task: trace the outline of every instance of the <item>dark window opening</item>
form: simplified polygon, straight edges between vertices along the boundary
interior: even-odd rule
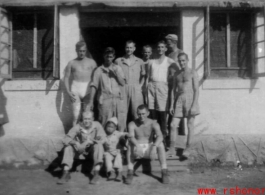
[[[53,58],[54,48],[53,44],[54,38],[54,16],[53,12],[47,12],[43,13],[13,13],[13,78],[46,79],[50,79],[53,75]]]
[[[211,73],[211,77],[218,77],[216,78],[225,77],[237,77],[246,78],[251,77],[252,65],[252,48],[251,41],[252,43],[251,26],[251,13],[210,13],[210,55]]]

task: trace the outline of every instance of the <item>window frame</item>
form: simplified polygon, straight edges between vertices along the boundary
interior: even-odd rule
[[[237,10],[232,10],[228,9],[224,10],[220,9],[216,9],[212,8],[210,11],[210,6],[207,6],[205,10],[205,53],[204,79],[210,78],[213,79],[236,79],[241,77],[223,77],[221,78],[211,77],[211,71],[214,70],[245,70],[249,68],[244,68],[232,67],[231,64],[231,52],[230,37],[231,39],[230,33],[230,29],[229,14],[232,13],[244,13],[242,12],[246,10],[239,9]],[[211,67],[210,52],[210,19],[210,14],[213,13],[221,13],[226,14],[226,47],[226,67]],[[251,54],[250,52],[251,58],[250,73],[251,73],[250,77],[246,78],[251,79],[256,78],[256,59],[257,59],[255,51],[255,46],[256,44],[261,42],[265,42],[265,36],[263,41],[255,42],[256,31],[254,30],[258,27],[254,26],[255,22],[254,21],[255,17],[254,16],[257,11],[257,9],[247,9],[248,13],[251,14]],[[264,22],[265,20],[265,6],[263,7],[264,15]],[[264,28],[265,30],[265,26],[264,24]],[[265,58],[265,55],[264,57],[261,58]],[[260,58],[262,57],[257,57]]]
[[[9,52],[10,52],[9,66],[9,70],[8,74],[3,75],[2,73],[1,75],[1,63],[0,66],[0,77],[5,78],[11,80],[49,80],[60,79],[59,60],[59,7],[55,4],[52,8],[54,14],[53,19],[53,28],[54,26],[53,35],[53,69],[52,76],[53,78],[44,79],[40,77],[38,78],[13,78],[12,74],[13,74],[14,70],[13,67],[13,59],[14,55],[13,50],[13,23],[12,12],[18,9],[5,9],[1,7],[0,6],[0,10],[6,10],[9,16],[8,20],[11,25],[10,35],[11,37],[11,44]],[[25,72],[34,72],[34,68],[37,68],[37,22],[36,24],[37,18],[37,13],[40,13],[44,11],[40,11],[36,8],[26,9],[21,8],[21,12],[29,13],[34,14],[34,26],[32,30],[33,32],[33,65],[32,70],[26,71],[25,69]],[[1,22],[2,18],[1,11],[0,12],[0,41],[1,39]],[[0,58],[1,56],[1,50],[0,52]],[[41,70],[37,70],[35,71],[39,71]],[[40,10],[42,9],[41,7]]]

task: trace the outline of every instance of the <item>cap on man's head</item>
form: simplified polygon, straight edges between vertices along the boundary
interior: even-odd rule
[[[169,34],[164,38],[169,39],[174,41],[178,41],[178,36],[174,34]]]
[[[117,127],[118,123],[118,121],[116,117],[113,117],[108,119],[106,124],[110,122],[114,123]]]

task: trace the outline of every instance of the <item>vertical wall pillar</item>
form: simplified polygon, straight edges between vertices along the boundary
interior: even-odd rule
[[[184,52],[188,54],[189,58],[189,66],[195,69],[201,79],[203,77],[204,69],[204,16],[204,11],[205,10],[201,9],[196,10],[192,9],[193,10],[183,10],[181,13],[181,21],[182,19],[181,26],[182,24],[181,29],[183,37],[182,36],[183,41],[182,43]]]
[[[78,8],[76,7],[61,7],[60,10],[59,18],[60,40],[60,77],[63,78],[65,68],[68,62],[73,59],[76,58],[75,44],[79,41],[80,37],[79,19],[79,15]]]

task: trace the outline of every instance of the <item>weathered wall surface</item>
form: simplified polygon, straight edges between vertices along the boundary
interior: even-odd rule
[[[60,148],[59,144],[60,140],[72,125],[71,104],[68,96],[65,91],[61,81],[21,80],[13,80],[9,81],[2,81],[1,99],[7,100],[3,106],[10,122],[2,126],[0,130],[0,149],[0,160],[11,159],[24,160],[29,159],[29,156],[34,156],[36,152],[41,154],[45,160],[45,157],[52,159],[48,156],[55,153],[56,149]],[[69,60],[76,58],[75,45],[79,39],[78,14],[77,9],[73,7],[68,8],[60,8],[60,75],[63,79],[63,72]]]
[[[242,134],[253,135],[244,137],[245,140],[255,152],[265,150],[263,138],[265,133],[265,120],[263,119],[265,107],[265,72],[264,59],[257,59],[256,64],[256,68],[258,79],[255,80],[227,79],[220,80],[202,79],[204,72],[204,10],[188,9],[181,12],[182,21],[183,49],[190,57],[189,65],[197,70],[200,78],[200,96],[199,101],[201,110],[201,114],[196,118],[196,125],[195,134],[199,135],[194,147],[201,148],[201,139],[209,150],[208,160],[218,157],[216,153],[228,156],[223,159],[229,160],[238,158],[233,143],[232,136],[238,136],[236,142],[241,144],[244,151],[248,150],[239,138]],[[56,154],[56,150],[60,148],[60,140],[65,133],[71,126],[71,105],[68,97],[65,93],[63,86],[60,81],[24,81],[15,80],[11,81],[1,81],[1,89],[0,93],[1,99],[7,102],[2,101],[1,105],[7,112],[9,122],[0,128],[0,162],[4,159],[7,163],[13,160],[20,161],[24,161],[34,156],[45,160],[51,160]],[[77,9],[73,7],[60,8],[60,74],[62,79],[65,67],[70,60],[76,57],[74,44],[79,40],[80,32],[78,24],[79,18]],[[256,45],[256,51],[257,57],[264,56],[264,42]],[[258,27],[257,31],[256,42],[264,40],[264,27]],[[256,17],[256,27],[264,23],[262,14],[258,13]],[[221,143],[215,150],[213,146],[218,142]],[[228,146],[232,148],[230,153],[225,151]],[[251,155],[250,151],[244,155]]]
[[[217,79],[213,79],[209,78],[205,80],[202,79],[204,71],[203,64],[204,66],[204,50],[203,46],[204,42],[204,10],[183,10],[182,12],[183,50],[189,55],[190,59],[189,65],[197,70],[200,79],[200,93],[199,100],[201,111],[201,115],[196,118],[196,134],[265,134],[265,120],[263,120],[265,109],[265,87],[264,83],[265,81],[263,76],[264,72],[264,59],[258,59],[256,62],[256,68],[258,79]],[[262,26],[258,28],[257,27],[256,42],[264,40],[264,26]],[[256,57],[264,56],[264,42],[262,43],[256,44]],[[256,27],[264,23],[262,14],[258,13],[256,16]]]

